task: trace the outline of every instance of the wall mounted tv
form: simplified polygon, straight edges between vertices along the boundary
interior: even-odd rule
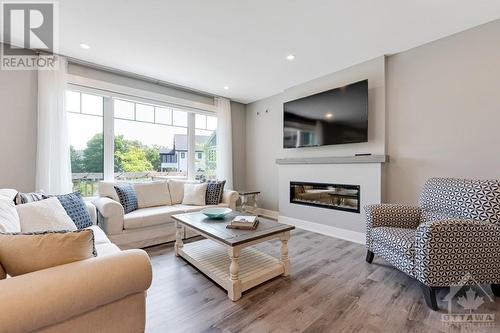
[[[368,80],[363,80],[355,83],[284,103],[284,138],[283,142],[284,148],[295,148],[354,143],[368,142]]]

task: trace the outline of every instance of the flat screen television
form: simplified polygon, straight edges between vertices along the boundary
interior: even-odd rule
[[[348,85],[284,103],[284,136],[283,142],[284,148],[293,148],[367,142],[368,138],[368,80],[363,80]]]

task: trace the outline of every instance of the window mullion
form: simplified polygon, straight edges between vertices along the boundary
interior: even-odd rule
[[[195,167],[195,113],[188,113],[188,141],[187,139],[188,145],[187,161],[188,163],[188,178],[194,181],[196,172]]]
[[[103,114],[104,118],[104,180],[109,181],[114,180],[114,105],[112,97],[104,97],[104,110]]]

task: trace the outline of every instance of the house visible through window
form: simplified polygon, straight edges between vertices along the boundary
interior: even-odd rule
[[[196,136],[195,145],[196,154],[195,165],[195,178],[202,181],[216,178],[216,141],[217,118],[212,116],[196,114],[195,119],[195,138]]]
[[[114,99],[114,167],[116,179],[139,180],[151,179],[156,176],[180,176],[187,177],[187,163],[178,163],[176,153],[176,137],[187,137],[187,112],[130,101]]]
[[[193,118],[189,118],[190,111],[186,111],[137,101],[95,95],[77,91],[66,91],[66,107],[68,115],[71,150],[71,161],[74,189],[80,191],[85,196],[91,196],[96,193],[98,181],[104,179],[105,165],[109,165],[108,178],[132,181],[143,181],[158,177],[189,177],[203,180],[215,178],[216,162],[215,156],[217,119],[212,116],[195,113]],[[189,162],[188,127],[193,126],[195,131],[194,158],[194,175],[188,176]],[[105,156],[105,137],[110,143],[114,142],[112,154]],[[113,123],[109,128],[103,128],[105,123]],[[106,98],[111,103],[105,103]],[[113,109],[107,110],[108,105]],[[110,174],[114,168],[114,175]]]

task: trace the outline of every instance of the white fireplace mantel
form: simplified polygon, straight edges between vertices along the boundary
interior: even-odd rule
[[[276,159],[276,164],[284,165],[287,164],[345,164],[368,163],[384,163],[389,162],[389,155],[359,155],[357,156],[336,156],[326,157],[294,158],[288,158]]]

